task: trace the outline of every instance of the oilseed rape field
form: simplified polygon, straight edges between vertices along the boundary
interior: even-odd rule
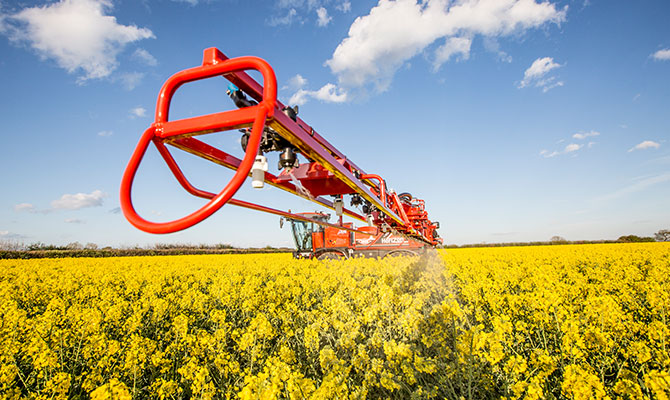
[[[185,398],[300,399],[382,398],[515,399],[668,399],[670,390],[670,243],[579,245],[440,250],[418,257],[316,261],[292,259],[289,254],[225,255],[17,260],[0,260],[0,398],[7,399],[181,399]]]

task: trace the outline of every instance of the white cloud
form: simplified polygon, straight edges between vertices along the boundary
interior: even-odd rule
[[[96,190],[89,194],[82,193],[72,194],[65,194],[59,199],[51,202],[53,209],[66,209],[75,210],[90,207],[102,206],[104,197],[107,197],[101,190]]]
[[[115,17],[106,14],[112,7],[112,0],[60,0],[60,1],[39,7],[26,8],[6,18],[12,22],[5,28],[11,40],[16,43],[27,43],[44,59],[52,59],[69,73],[81,73],[77,82],[82,83],[90,79],[108,77],[118,66],[117,56],[127,44],[143,39],[154,38],[152,31],[146,28],[139,28],[133,25],[119,25]]]
[[[14,206],[14,211],[17,212],[26,212],[34,214],[47,214],[52,212],[53,210],[49,209],[39,210],[35,208],[33,204],[29,203],[21,203]]]
[[[16,240],[25,239],[26,236],[8,231],[9,230],[2,230],[0,233],[0,238],[4,240]],[[0,243],[0,249],[5,250],[17,250],[22,246],[13,245],[7,242],[3,242],[5,243]]]
[[[300,8],[305,7],[305,0],[279,0],[277,3],[277,7],[282,8]]]
[[[84,193],[68,194],[62,195],[60,199],[55,200],[51,202],[52,209],[38,210],[30,203],[21,203],[14,206],[14,210],[17,212],[24,212],[46,214],[50,213],[56,210],[66,209],[69,210],[75,210],[83,208],[101,206],[103,203],[103,199],[108,196],[100,190],[96,190],[89,194]]]
[[[131,72],[129,73],[125,73],[120,75],[118,79],[121,82],[125,89],[129,91],[132,90],[139,85],[145,74],[140,72]]]
[[[29,212],[33,212],[35,211],[35,207],[32,204],[28,203],[21,203],[14,206],[14,210],[17,212],[22,212],[24,211]]]
[[[332,83],[328,83],[318,90],[312,91],[304,89],[300,89],[290,98],[288,103],[291,105],[302,105],[306,103],[310,97],[324,102],[341,103],[347,101],[348,97],[346,92]]]
[[[6,23],[6,21],[8,17],[7,16],[2,14],[2,3],[0,3],[0,33],[4,33],[9,29]]]
[[[288,104],[293,105],[302,105],[306,103],[311,92],[303,89],[300,89],[289,98]]]
[[[113,131],[105,130],[106,131],[101,131],[97,133],[98,136],[103,137],[108,137],[113,135]]]
[[[290,25],[293,23],[297,16],[297,12],[295,8],[291,8],[287,13],[286,15],[282,17],[278,17],[274,16],[269,20],[268,24],[271,26]]]
[[[670,60],[670,49],[661,49],[654,53],[652,56],[655,60]]]
[[[296,74],[295,76],[289,79],[288,84],[289,84],[288,88],[295,89],[293,90],[302,89],[307,83],[307,79],[300,75],[301,74]]]
[[[598,136],[601,134],[599,132],[595,131],[591,130],[593,131],[587,132],[575,133],[572,137],[576,139],[582,140],[588,137],[593,137]]]
[[[511,63],[513,60],[512,56],[508,55],[505,51],[501,51],[499,41],[492,37],[485,37],[483,43],[486,50],[496,54],[499,60],[504,62]]]
[[[541,151],[539,154],[545,158],[551,158],[559,155],[573,153],[583,148],[584,144],[569,143],[571,144],[566,145],[562,151],[556,151],[550,152],[546,149]]]
[[[310,12],[315,9],[321,6],[322,3],[327,3],[331,0],[279,0],[275,2],[275,6],[281,9],[285,9],[292,8],[300,10],[305,9]]]
[[[564,153],[569,153],[574,152],[582,148],[584,146],[580,144],[571,143],[566,146],[564,150]]]
[[[660,147],[660,144],[656,142],[648,140],[646,140],[642,142],[629,149],[628,152],[632,152],[636,150],[643,150],[651,148],[655,148],[656,149]]]
[[[317,20],[317,24],[319,27],[323,27],[327,26],[332,19],[333,18],[328,15],[328,10],[323,7],[319,7],[316,11],[318,19]]]
[[[81,224],[85,223],[85,221],[81,219],[75,218],[68,218],[63,221],[66,223],[77,224]]]
[[[133,54],[133,58],[134,58],[140,61],[149,66],[156,66],[158,63],[157,59],[147,51],[145,49],[137,48]]]
[[[146,114],[146,109],[140,106],[139,106],[130,110],[130,114],[131,118],[135,118],[144,117]]]
[[[423,1],[411,0],[379,0],[377,6],[373,7],[368,15],[356,19],[351,26],[347,37],[339,44],[326,64],[338,78],[340,84],[347,87],[362,86],[372,83],[380,92],[387,89],[396,71],[406,62],[437,40],[442,38],[446,40],[451,37],[473,37],[477,35],[492,37],[505,36],[523,32],[528,29],[538,27],[550,22],[558,24],[565,20],[566,9],[558,10],[555,5],[548,2],[537,3],[533,0],[463,0],[455,2],[444,0],[427,0]]]
[[[560,153],[556,151],[550,152],[548,150],[544,149],[540,152],[540,155],[544,156],[546,158],[550,158],[559,155]]]
[[[597,201],[604,201],[611,200],[622,197],[626,195],[642,191],[646,189],[651,186],[668,181],[670,181],[670,171],[662,174],[646,178],[612,193],[605,195],[595,199]]]
[[[435,52],[434,70],[437,70],[442,64],[450,59],[452,55],[460,54],[463,61],[469,59],[470,51],[472,40],[471,38],[463,37],[449,37],[442,46],[439,47]]]
[[[543,57],[535,60],[529,68],[525,71],[524,76],[524,82],[534,80],[544,75],[553,69],[560,67],[561,65],[554,62],[552,57]]]
[[[542,87],[542,92],[545,93],[554,88],[564,86],[564,82],[562,81],[556,81],[555,83],[555,79],[553,76],[552,78],[538,82],[538,87]]]
[[[198,4],[198,0],[172,0],[176,2],[186,3],[192,6],[194,6]]]
[[[344,13],[351,11],[351,5],[350,1],[346,0],[335,6],[336,9]]]
[[[523,88],[529,86],[541,87],[544,93],[555,87],[563,86],[565,84],[561,81],[556,81],[556,77],[545,77],[549,72],[563,65],[554,62],[553,58],[549,57],[543,57],[535,60],[528,69],[524,72],[524,79],[519,83],[518,88]]]

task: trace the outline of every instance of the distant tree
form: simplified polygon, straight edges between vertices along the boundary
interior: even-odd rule
[[[90,250],[94,250],[98,249],[98,245],[94,243],[90,243],[90,242],[83,247],[86,249]]]
[[[655,240],[659,242],[666,242],[670,241],[670,230],[666,229],[662,229],[655,233]]]
[[[81,243],[77,242],[73,242],[66,245],[66,249],[71,250],[81,250],[83,249],[83,245]]]
[[[556,235],[556,236],[551,237],[550,241],[553,242],[566,242],[566,239],[560,236]]]
[[[0,240],[0,250],[13,251],[18,251],[23,250],[27,247],[22,243],[17,241],[7,240]]]
[[[654,238],[650,237],[640,237],[636,235],[625,235],[627,236],[623,236],[619,237],[618,241],[621,242],[627,243],[648,242],[655,242]]]
[[[32,243],[28,246],[28,250],[41,250],[46,246],[44,243],[40,242],[35,242],[37,243]]]
[[[46,244],[41,242],[37,242],[29,245],[28,244],[27,250],[32,251],[56,250],[63,250],[67,248],[63,246],[58,246],[51,244]]]

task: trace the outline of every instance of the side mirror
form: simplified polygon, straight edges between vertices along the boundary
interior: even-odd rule
[[[280,229],[284,228],[283,227],[284,221],[285,220],[284,217],[280,217],[279,222]]]

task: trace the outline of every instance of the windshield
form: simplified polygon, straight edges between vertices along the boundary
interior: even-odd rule
[[[291,223],[297,251],[312,251],[312,240],[313,224],[308,222],[298,221],[292,220]]]

